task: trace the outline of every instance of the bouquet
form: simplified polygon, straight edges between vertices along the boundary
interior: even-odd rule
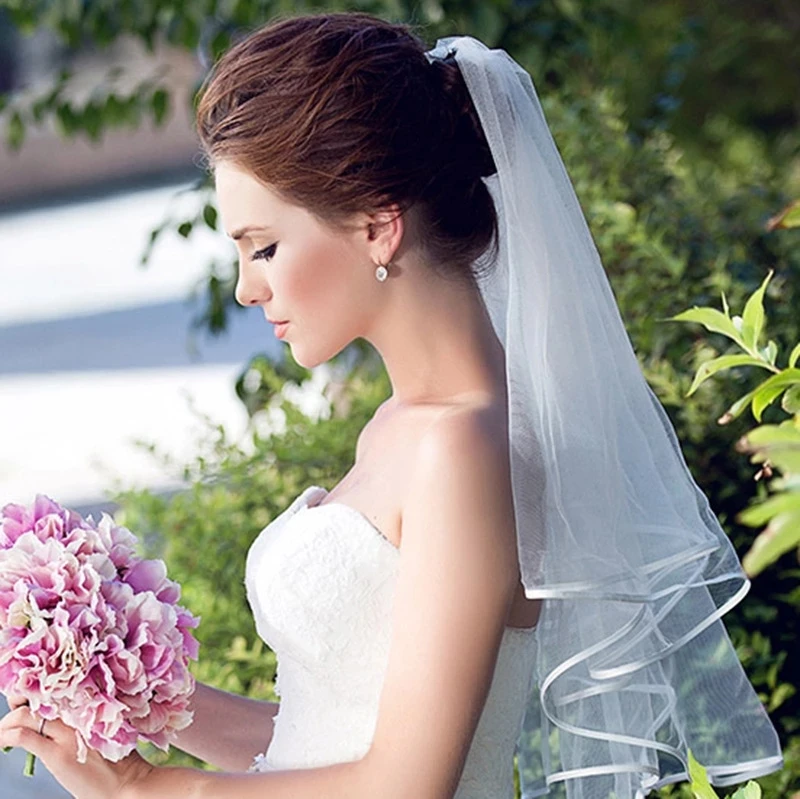
[[[31,507],[8,503],[0,512],[0,694],[27,698],[30,710],[45,720],[58,719],[75,730],[79,763],[86,760],[88,746],[115,763],[135,750],[139,737],[166,751],[175,734],[190,724],[193,716],[188,707],[195,685],[187,660],[197,658],[199,646],[191,631],[200,621],[179,604],[180,586],[167,578],[164,562],[139,558],[135,553],[137,538],[105,513],[96,524],[39,493]],[[34,757],[29,754],[24,774],[33,775]]]

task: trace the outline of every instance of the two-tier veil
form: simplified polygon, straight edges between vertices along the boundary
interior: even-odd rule
[[[749,586],[732,546],[687,467],[669,419],[642,374],[582,210],[551,135],[529,74],[503,50],[490,49],[470,36],[440,38],[428,59],[454,57],[465,79],[498,171],[485,180],[498,210],[500,251],[496,269],[480,280],[480,290],[505,353],[514,502],[521,573],[527,596],[547,600],[540,620],[536,688],[530,695],[518,748],[523,799],[542,795],[562,784],[569,799],[633,799],[662,784],[686,778],[687,749],[706,767],[713,783],[727,785],[779,769],[782,763],[777,735],[738,660],[720,617],[744,596]]]

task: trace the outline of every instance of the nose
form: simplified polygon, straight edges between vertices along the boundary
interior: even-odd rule
[[[266,302],[270,298],[271,293],[264,279],[256,274],[248,273],[247,269],[242,267],[241,262],[239,263],[238,274],[235,292],[235,298],[238,303],[244,307],[248,307]]]

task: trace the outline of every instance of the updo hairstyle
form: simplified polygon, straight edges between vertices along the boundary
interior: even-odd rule
[[[370,213],[397,203],[402,214],[414,207],[417,241],[434,269],[443,276],[472,282],[483,269],[491,267],[497,256],[498,219],[492,198],[481,178],[497,171],[460,71],[452,56],[430,62],[424,54],[427,47],[408,24],[392,23],[359,11],[278,18],[242,38],[219,59],[202,86],[196,119],[201,144],[210,163],[225,159],[250,172],[289,202],[303,207],[332,229],[344,229],[347,218],[358,212]]]

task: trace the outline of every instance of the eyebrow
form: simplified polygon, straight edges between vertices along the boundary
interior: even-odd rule
[[[229,234],[231,239],[238,240],[248,233],[255,230],[268,230],[269,228],[265,226],[253,225],[249,225],[236,230]]]

